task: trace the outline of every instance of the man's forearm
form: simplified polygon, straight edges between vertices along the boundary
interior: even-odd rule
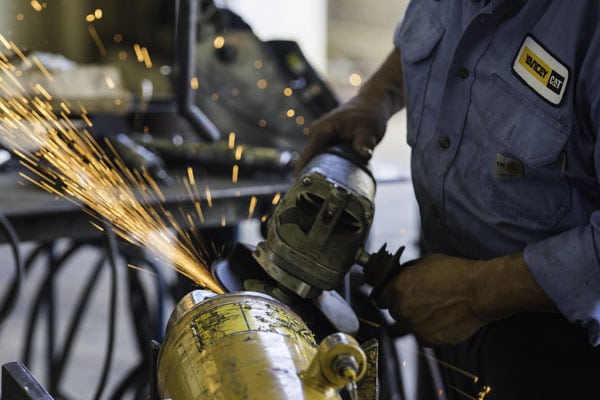
[[[379,108],[380,111],[384,113],[386,120],[405,106],[403,72],[400,52],[396,47],[388,56],[384,62],[370,78],[365,83],[359,91],[357,96],[371,105]]]
[[[537,283],[524,260],[523,253],[517,253],[481,262],[480,266],[476,271],[472,281],[475,285],[476,302],[478,309],[474,311],[483,319],[489,322],[504,318],[519,312],[533,312],[537,311],[546,312],[557,312],[556,306]]]

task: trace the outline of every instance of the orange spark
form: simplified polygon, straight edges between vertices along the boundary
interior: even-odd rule
[[[94,42],[99,51],[102,56],[105,56],[107,52],[106,48],[103,43],[98,33],[93,25],[88,25],[88,31]]]
[[[236,183],[238,182],[239,172],[239,167],[236,163],[232,168],[232,183]]]
[[[257,198],[256,196],[252,196],[250,199],[249,207],[248,212],[248,219],[251,219],[254,213],[257,203]]]
[[[146,171],[129,170],[108,143],[112,154],[105,152],[86,129],[91,123],[84,115],[88,112],[81,106],[82,118],[86,125],[69,119],[70,109],[64,101],[56,112],[49,102],[50,95],[40,86],[35,89],[43,96],[25,97],[26,89],[17,81],[15,69],[6,63],[0,62],[0,71],[15,86],[7,85],[5,81],[0,81],[0,134],[11,151],[19,157],[25,169],[21,176],[26,181],[82,207],[83,211],[97,220],[103,219],[109,221],[114,232],[125,241],[147,249],[158,260],[162,260],[198,284],[221,294],[222,290],[209,274],[205,254],[190,235],[188,231],[161,203],[166,200],[157,184]]]
[[[132,269],[147,273],[151,274],[151,275],[155,276],[158,275],[154,272],[144,268],[131,264],[128,263],[127,266]]]
[[[199,81],[197,77],[192,77],[190,81],[190,86],[192,89],[193,90],[198,90],[199,88]]]
[[[489,394],[491,391],[491,387],[489,386],[483,386],[483,389],[478,394],[477,400],[484,400],[488,393]]]
[[[10,43],[10,47],[25,64],[27,67],[31,66],[31,62],[18,47],[15,43],[11,41]]]
[[[211,207],[213,206],[212,200],[212,196],[210,190],[208,186],[205,186],[205,193],[208,206]]]
[[[134,51],[135,54],[138,62],[143,62],[144,60],[143,54],[140,45],[136,43],[136,44],[133,45]]]
[[[275,194],[272,200],[272,205],[276,205],[278,203],[282,196],[281,193],[276,193],[278,194]]]
[[[472,379],[475,384],[479,381],[479,377],[465,370],[451,364],[435,357],[427,353],[419,351],[418,354],[425,357],[429,358],[435,361],[441,365],[464,375]]]
[[[141,51],[142,53],[142,58],[146,68],[151,69],[152,67],[152,63],[150,55],[148,50],[146,47],[142,47]]]
[[[30,4],[34,10],[38,12],[42,11],[43,8],[41,3],[38,3],[40,2],[36,0],[32,0],[30,3]]]
[[[46,68],[40,61],[38,57],[34,55],[31,58],[33,62],[46,78],[50,81],[54,79],[53,77]]]
[[[48,100],[52,100],[52,96],[43,88],[43,86],[38,83],[35,84],[35,89],[41,94]]]
[[[237,161],[241,160],[243,152],[244,149],[242,145],[238,145],[235,149],[234,156],[235,160]]]
[[[108,88],[110,89],[114,89],[116,86],[113,80],[109,75],[105,76],[105,82]]]
[[[455,391],[463,396],[469,400],[479,400],[473,396],[469,394],[463,390],[455,386],[451,385],[449,385],[449,388],[454,391]]]

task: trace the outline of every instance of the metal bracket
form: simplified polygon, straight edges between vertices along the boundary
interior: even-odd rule
[[[191,82],[195,72],[196,40],[197,25],[200,13],[199,0],[178,0],[176,35],[176,83],[177,93],[176,91],[179,112],[192,126],[201,137],[209,142],[213,142],[220,139],[221,135],[218,129],[213,123],[199,108],[194,102],[194,92],[191,86]]]
[[[17,362],[12,362],[2,365],[2,387],[1,400],[53,400],[53,398],[36,379],[23,363]]]

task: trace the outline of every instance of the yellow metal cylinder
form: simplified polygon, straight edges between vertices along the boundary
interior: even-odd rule
[[[159,393],[163,399],[184,400],[225,400],[340,399],[338,392],[330,387],[317,387],[303,382],[299,374],[308,368],[317,351],[317,346],[312,333],[298,316],[285,305],[267,295],[251,292],[216,295],[206,291],[194,291],[181,300],[168,323],[167,333],[159,354],[157,370],[157,380]]]

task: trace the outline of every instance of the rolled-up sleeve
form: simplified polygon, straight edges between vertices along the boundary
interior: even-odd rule
[[[527,246],[525,250],[525,260],[538,283],[555,303],[561,312],[571,321],[588,329],[590,340],[593,345],[600,345],[600,201],[595,211],[592,212],[587,225],[576,227],[572,229]],[[595,129],[596,137],[594,148],[594,162],[598,187],[600,187],[600,115],[600,95],[596,95],[596,99],[592,104],[592,124]]]
[[[600,345],[600,259],[598,255],[600,251],[600,211],[596,211],[592,216],[589,225],[573,229],[539,242],[528,245],[525,250],[525,260],[538,283],[566,317],[572,322],[587,328],[593,345]]]

